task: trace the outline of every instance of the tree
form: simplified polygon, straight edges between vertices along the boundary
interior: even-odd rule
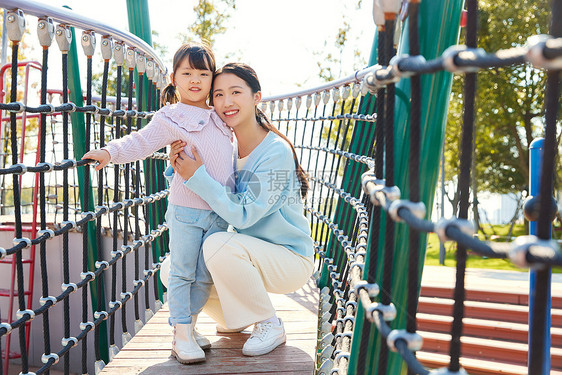
[[[196,19],[194,23],[187,27],[187,32],[179,35],[181,41],[186,42],[192,40],[199,40],[208,42],[212,46],[215,41],[215,36],[222,34],[226,31],[225,24],[230,17],[230,10],[236,9],[234,0],[199,0],[197,5],[193,9],[196,15]]]
[[[351,25],[346,21],[344,16],[342,16],[342,26],[338,29],[335,40],[334,45],[336,49],[336,52],[325,52],[329,50],[327,41],[324,42],[324,48],[320,51],[315,51],[313,54],[318,57],[317,64],[319,71],[318,76],[326,82],[334,80],[342,75],[342,59],[348,40],[348,35],[351,28]],[[358,56],[357,51],[354,51],[355,55]]]
[[[344,57],[351,58],[353,70],[358,70],[365,66],[366,62],[363,56],[365,53],[357,48],[350,49],[350,37],[352,29],[352,24],[348,23],[346,15],[342,15],[342,22],[335,35],[333,44],[330,48],[327,41],[325,41],[322,50],[313,52],[317,59],[318,75],[323,81],[328,82],[341,77],[345,74],[344,69]],[[354,121],[347,121],[337,120],[333,122],[331,132],[326,128],[322,128],[321,138],[324,139],[330,137],[329,147],[337,149],[344,149],[350,144],[353,132],[353,127]],[[359,100],[353,101],[353,108],[351,100],[348,100],[342,104],[338,103],[334,106],[334,114],[347,113],[354,113],[357,109],[359,105]],[[362,4],[362,0],[355,2],[355,10],[360,9]],[[342,175],[344,169],[345,163],[341,163],[338,174]],[[349,126],[349,128],[340,130],[340,125]]]
[[[352,28],[352,24],[347,21],[346,15],[342,15],[342,22],[335,35],[333,45],[329,45],[325,40],[322,50],[313,52],[317,59],[316,63],[318,68],[318,74],[321,79],[326,82],[331,81],[340,77],[345,73],[343,64],[344,56],[351,58],[353,70],[357,70],[365,66],[366,62],[364,58],[364,52],[356,48],[350,48],[350,36]],[[362,0],[358,0],[355,4],[355,9],[360,9],[362,5]]]
[[[510,193],[519,193],[526,190],[529,178],[528,155],[528,148],[533,139],[543,133],[544,97],[545,73],[528,65],[519,65],[510,67],[483,70],[478,75],[475,122],[475,164],[474,173],[478,190],[501,194]],[[478,46],[490,52],[524,45],[528,37],[538,34],[547,34],[550,14],[549,0],[485,0],[480,2]],[[458,75],[454,77],[448,117],[445,143],[447,172],[446,179],[453,182],[458,175],[458,167],[463,96],[462,85],[463,77]]]

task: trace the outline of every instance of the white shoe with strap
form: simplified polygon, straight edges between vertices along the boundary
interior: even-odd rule
[[[176,324],[174,327],[174,337],[172,345],[172,354],[181,364],[187,364],[205,361],[205,354],[196,341],[194,335],[193,330],[194,324]]]
[[[267,322],[259,322],[254,325],[253,331],[250,337],[243,346],[243,354],[247,356],[257,356],[269,353],[270,352],[280,345],[286,342],[286,335],[282,320],[279,318],[279,325],[269,321]]]

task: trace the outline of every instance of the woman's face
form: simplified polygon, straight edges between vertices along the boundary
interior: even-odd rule
[[[255,111],[255,107],[261,99],[261,92],[254,93],[245,81],[234,74],[230,73],[223,73],[215,78],[213,96],[213,102],[215,110],[220,117],[229,127],[234,128],[241,125],[248,124],[253,124],[256,122]]]

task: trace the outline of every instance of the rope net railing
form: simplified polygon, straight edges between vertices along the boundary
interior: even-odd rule
[[[476,47],[477,1],[468,1],[467,46],[451,46],[435,59],[427,61],[420,53],[418,30],[419,2],[408,1],[409,55],[396,56],[393,43],[396,17],[387,17],[380,22],[378,36],[378,64],[349,77],[318,88],[265,99],[262,107],[300,150],[301,163],[308,172],[312,187],[306,206],[318,257],[316,278],[321,291],[318,312],[318,336],[316,374],[392,374],[388,360],[390,353],[397,352],[402,358],[410,374],[454,374],[467,373],[460,367],[462,323],[464,307],[464,277],[467,250],[484,257],[508,259],[518,266],[548,272],[550,267],[562,264],[559,245],[547,235],[556,210],[552,200],[557,114],[559,95],[559,70],[562,66],[562,40],[559,34],[534,36],[525,46],[488,53]],[[542,203],[537,212],[525,212],[528,217],[541,217],[542,235],[520,237],[510,243],[483,242],[474,236],[473,226],[468,220],[468,192],[474,119],[475,82],[478,70],[527,63],[547,71],[548,76],[545,127],[549,144],[544,150],[545,163],[541,175],[542,194],[534,198]],[[459,217],[432,222],[420,197],[420,146],[424,141],[421,137],[421,75],[441,71],[465,75],[465,95],[459,187],[461,194]],[[432,370],[425,368],[416,358],[415,352],[422,349],[423,340],[417,332],[416,315],[419,292],[421,233],[435,232],[442,242],[453,241],[457,243],[457,269],[449,367]],[[408,199],[401,199],[401,193],[395,182],[394,117],[395,84],[406,77],[411,81],[409,124]],[[537,282],[528,364],[530,374],[543,374],[543,345],[547,282]],[[395,222],[408,225],[408,262],[400,266],[407,269],[407,303],[400,306],[393,305],[392,272],[397,269],[393,259],[395,253]],[[552,19],[560,17],[561,6],[554,1]],[[404,326],[395,326],[397,314],[406,317]],[[373,339],[371,325],[375,326],[380,341]],[[395,11],[387,10],[382,13],[396,14],[399,8]]]
[[[3,352],[0,373],[7,373],[11,346],[18,346],[22,374],[41,374],[56,369],[69,373],[98,373],[165,302],[165,290],[155,277],[167,252],[167,227],[163,219],[169,192],[162,177],[166,155],[158,152],[146,161],[108,167],[96,173],[80,157],[91,148],[98,148],[145,125],[159,107],[160,90],[165,83],[165,68],[151,47],[135,36],[75,15],[71,12],[31,2],[1,1],[0,6],[5,8],[7,33],[11,44],[10,84],[6,101],[0,103],[2,135],[2,163],[0,167],[2,224],[9,222],[14,225],[3,226],[3,231],[13,232],[13,243],[8,247],[3,239],[0,258],[15,265],[16,292],[15,318],[4,320],[0,325]],[[37,16],[37,38],[42,48],[42,61],[35,64],[40,68],[40,86],[35,99],[18,82],[23,62],[17,61],[28,15]],[[32,300],[33,272],[25,270],[36,247],[39,251],[40,297]],[[29,356],[29,332],[43,339],[42,355],[35,359]],[[101,93],[93,93],[93,60],[102,62]],[[58,83],[48,82],[48,65],[58,58],[61,66]],[[86,65],[79,67],[74,26],[84,29],[79,39]],[[1,310],[2,317],[12,317],[11,311]],[[138,93],[134,99],[133,86],[136,78]],[[17,330],[18,335],[15,345],[10,340]],[[103,35],[98,49],[96,33]],[[86,88],[82,93],[81,77],[85,78]],[[115,92],[108,91],[113,84]]]
[[[476,1],[468,0],[467,46],[452,46],[435,59],[427,61],[420,55],[418,28],[418,2],[408,2],[409,56],[393,57],[396,17],[389,16],[378,25],[378,64],[326,85],[287,95],[265,98],[261,107],[294,144],[302,166],[308,173],[311,187],[305,205],[317,254],[317,280],[320,290],[316,374],[388,373],[394,351],[399,353],[411,374],[463,374],[460,363],[466,253],[469,249],[481,256],[511,259],[516,265],[547,271],[551,265],[562,265],[558,247],[542,229],[537,237],[527,236],[508,244],[488,243],[474,238],[467,223],[475,83],[478,69],[528,63],[547,71],[549,77],[547,89],[545,147],[538,218],[540,228],[550,228],[550,204],[556,147],[555,141],[562,48],[561,35],[533,38],[526,46],[489,53],[476,49]],[[37,323],[31,320],[42,315],[43,355],[37,373],[48,373],[63,358],[63,371],[98,372],[142,325],[141,309],[145,308],[144,323],[164,299],[162,287],[154,279],[167,248],[166,227],[163,220],[168,192],[162,174],[166,157],[163,150],[145,161],[110,167],[93,174],[80,157],[92,147],[99,147],[145,125],[159,105],[158,99],[165,72],[150,48],[122,32],[114,34],[94,23],[53,10],[59,24],[44,16],[52,8],[24,9],[26,13],[40,17],[38,33],[43,52],[40,101],[36,106],[20,102],[17,74],[12,74],[10,97],[0,108],[10,116],[6,123],[5,158],[0,170],[3,181],[2,213],[14,218],[13,245],[0,248],[0,257],[13,257],[17,266],[17,320],[0,324],[1,345],[9,345],[9,338],[18,330],[22,374],[39,361],[29,357],[25,338]],[[462,196],[459,217],[435,223],[426,219],[428,214],[420,193],[421,130],[421,75],[443,71],[465,74],[465,103],[459,188]],[[449,367],[430,371],[417,360],[415,352],[423,348],[416,321],[423,242],[421,233],[436,232],[441,240],[457,242],[457,272]],[[396,85],[402,78],[410,79],[408,180],[405,200],[397,184],[396,143],[394,126]],[[536,295],[529,368],[531,373],[542,373],[543,353],[545,282],[538,280]],[[81,40],[86,60],[86,99],[69,89],[72,25],[84,29]],[[42,283],[41,298],[29,307],[25,301],[24,251],[39,245]],[[12,47],[12,72],[17,70],[24,14],[9,1],[0,1],[10,12],[7,19]],[[62,90],[49,96],[46,75],[53,36],[57,41],[62,62]],[[23,201],[25,177],[36,178],[26,186],[38,197],[38,213],[30,211],[41,229],[25,238],[23,212],[34,200]],[[62,294],[49,276],[50,242],[62,241]],[[95,101],[92,86],[92,60],[98,56],[94,31],[103,35],[100,50],[103,63],[102,91]],[[392,276],[397,266],[408,268],[407,303],[398,305]],[[408,225],[408,263],[397,265],[396,235],[403,224]],[[22,137],[22,114],[39,115],[34,135]],[[63,317],[62,346],[58,346],[50,321],[55,314]],[[21,149],[21,140],[28,137],[37,144],[36,161],[32,150]],[[114,80],[117,87],[113,103],[108,103],[108,81]],[[81,252],[69,249],[73,235],[81,237]],[[138,80],[136,103],[132,101],[135,74]],[[75,298],[80,300],[80,312],[70,311]],[[555,3],[552,19],[560,18],[560,6]],[[117,66],[115,74],[110,74],[110,61]],[[400,9],[387,9],[383,13],[394,14]],[[124,81],[128,98],[121,94]]]
[[[25,143],[20,155],[20,163],[12,166],[6,158],[2,158],[0,172],[0,215],[13,215],[14,208],[13,200],[6,196],[11,189],[10,182],[4,183],[8,175],[15,173],[23,175],[20,184],[21,199],[20,204],[24,217],[32,215],[35,203],[32,198],[36,186],[34,173],[46,171],[45,184],[47,198],[46,203],[46,211],[50,222],[60,224],[63,206],[61,202],[62,196],[62,171],[67,168],[69,176],[70,199],[68,203],[68,207],[75,221],[79,220],[80,206],[78,177],[72,160],[64,161],[56,158],[63,153],[62,110],[79,111],[85,107],[78,108],[72,103],[62,104],[62,91],[47,89],[47,102],[54,106],[54,111],[47,116],[45,162],[38,162],[39,127],[37,122],[47,107],[28,107],[21,103],[16,106],[9,106],[15,108],[21,108],[22,112],[15,118],[25,131]],[[100,140],[99,135],[100,115],[95,115],[92,121],[94,132],[92,146],[99,147]],[[110,112],[119,114],[126,111],[127,98],[122,99],[121,112],[115,110],[115,97],[107,97]],[[105,127],[114,133],[114,118],[105,123]],[[9,129],[2,140],[2,145],[9,146]],[[92,97],[93,106],[100,107],[101,97]],[[9,116],[5,116],[0,119],[4,125],[10,122]],[[115,189],[111,180],[109,189],[105,191],[106,195]],[[69,146],[69,154],[74,154],[74,148],[72,142]],[[109,170],[104,170],[104,180],[108,181]],[[28,113],[37,113],[33,118]],[[18,145],[22,137],[18,135]],[[108,226],[111,230],[111,221]],[[127,127],[122,125],[123,130]],[[25,122],[34,121],[29,124]],[[24,119],[22,114],[26,115]]]

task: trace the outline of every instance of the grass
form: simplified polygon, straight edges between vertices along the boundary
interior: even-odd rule
[[[528,272],[528,269],[522,269],[516,266],[508,260],[504,259],[495,259],[483,257],[473,254],[469,251],[467,262],[467,268],[475,268],[504,270],[524,272]],[[435,232],[428,235],[428,243],[426,253],[425,265],[439,265],[439,258],[440,242]],[[499,241],[506,241],[509,229],[509,225],[485,225],[484,229],[490,240]],[[445,258],[445,266],[456,267],[456,243],[450,242],[445,244],[446,255]],[[514,226],[512,236],[517,236],[526,235],[527,231],[523,224]],[[553,267],[552,273],[562,273],[562,267]],[[484,234],[478,233],[481,240],[485,239]],[[490,237],[491,233],[496,233],[495,237]]]
[[[504,259],[498,259],[482,257],[468,251],[467,268],[475,268],[528,272],[528,269],[522,269],[514,265],[510,260]],[[439,257],[440,243],[436,233],[428,233],[428,243],[426,253],[425,265],[430,265],[434,266],[439,265]],[[483,225],[483,229],[487,235],[489,240],[498,241],[507,241],[507,235],[509,231],[509,225]],[[444,266],[449,267],[456,267],[456,243],[450,242],[445,244],[446,253]],[[322,238],[327,239],[330,231],[327,225],[323,223],[318,224],[314,223],[312,230],[313,237],[318,241]],[[513,227],[512,237],[527,235],[527,230],[523,224],[518,224]],[[552,267],[552,273],[562,273],[562,267]],[[555,238],[560,238],[562,234],[561,230],[555,231],[554,231]],[[485,240],[484,233],[479,233],[479,239]],[[317,225],[320,225],[317,230]]]

